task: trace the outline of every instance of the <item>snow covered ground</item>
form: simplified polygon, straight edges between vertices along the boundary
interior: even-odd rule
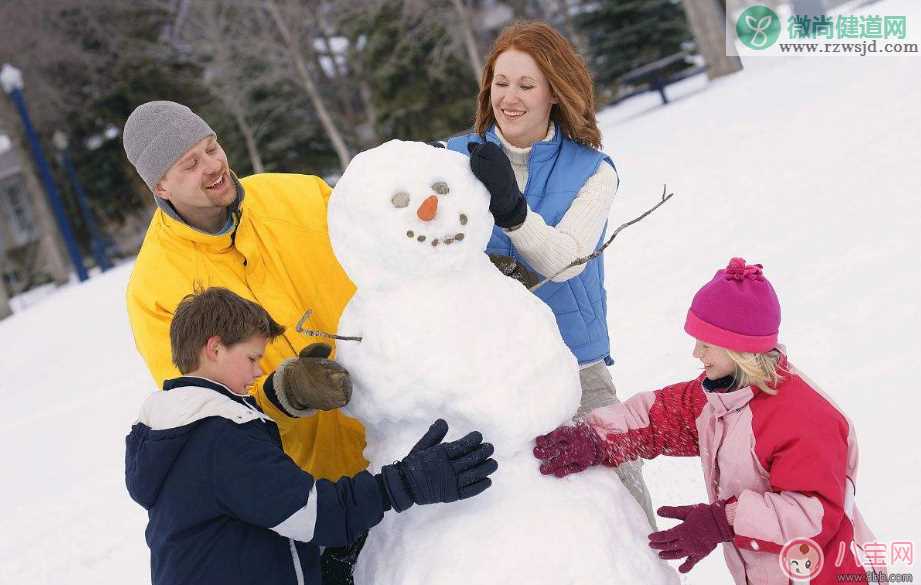
[[[678,195],[652,216],[623,232],[606,254],[611,327],[617,364],[612,369],[622,397],[696,375],[690,340],[681,328],[693,292],[733,255],[764,264],[784,306],[781,335],[795,363],[828,391],[856,424],[862,455],[856,500],[880,541],[909,540],[921,547],[921,460],[917,428],[921,399],[916,371],[921,353],[919,294],[921,287],[921,57],[776,58],[746,63],[746,71],[713,84],[697,78],[669,90],[675,102],[659,108],[657,95],[641,96],[600,114],[607,150],[616,160],[623,182],[610,219],[613,227],[635,216],[656,201],[664,183]],[[69,286],[0,323],[0,392],[8,411],[0,421],[2,528],[0,535],[0,584],[77,584],[142,583],[150,580],[143,534],[147,515],[127,497],[123,482],[124,436],[152,382],[135,351],[124,309],[123,292],[131,267],[127,264],[81,285]],[[657,459],[644,465],[655,505],[694,503],[706,498],[697,459]],[[718,551],[682,579],[689,584],[730,582]],[[921,25],[921,5],[909,0],[894,0],[874,5]]]

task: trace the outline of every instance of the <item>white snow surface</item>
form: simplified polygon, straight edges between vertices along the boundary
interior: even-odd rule
[[[681,326],[692,294],[735,254],[763,264],[784,306],[781,336],[795,364],[819,384],[853,420],[862,452],[856,502],[880,541],[909,540],[921,547],[921,458],[917,428],[921,402],[916,370],[921,349],[919,303],[921,284],[921,121],[921,61],[915,57],[870,57],[748,60],[745,71],[711,84],[699,77],[668,89],[674,103],[662,108],[654,94],[632,99],[599,115],[606,148],[617,164],[623,182],[609,220],[612,227],[638,215],[656,200],[664,182],[678,195],[649,218],[621,233],[605,256],[611,330],[617,363],[611,368],[622,398],[696,375],[698,366]],[[0,322],[0,393],[7,411],[0,421],[3,472],[0,484],[0,584],[116,584],[149,582],[149,557],[144,539],[146,513],[128,497],[123,480],[124,439],[153,383],[136,352],[124,308],[124,290],[131,267],[126,264],[80,285],[73,285]],[[643,466],[655,506],[702,502],[706,495],[697,458],[659,458]],[[691,585],[731,582],[721,555],[716,550],[680,580]],[[869,5],[866,10],[908,15],[909,22],[921,22],[921,2],[893,0]],[[582,543],[561,542],[555,554],[578,565],[584,547],[604,547],[605,539]],[[531,541],[507,542],[496,549],[528,549]],[[607,503],[606,494],[584,494]]]
[[[483,252],[494,224],[488,211],[488,195],[471,172],[465,156],[423,144],[392,141],[356,156],[330,196],[329,228],[335,254],[359,288],[340,319],[339,334],[361,337],[361,342],[339,341],[336,358],[350,371],[355,389],[347,411],[365,423],[372,472],[405,456],[436,418],[444,418],[452,426],[448,441],[478,429],[495,448],[499,469],[493,476],[494,486],[473,500],[388,514],[369,536],[356,568],[356,585],[461,585],[517,582],[567,584],[591,582],[677,584],[676,574],[645,545],[649,527],[641,510],[613,473],[585,473],[563,481],[542,477],[531,451],[534,437],[565,423],[578,408],[581,393],[577,361],[563,342],[550,309],[522,285],[498,272]],[[439,201],[434,217],[422,217],[415,211],[432,196]],[[462,232],[469,236],[430,245],[434,235]],[[580,563],[558,554],[559,547],[580,549]],[[395,195],[408,195],[409,204],[399,209],[391,203]],[[430,234],[424,243],[406,236],[408,232]],[[440,182],[447,192],[434,196],[431,185]]]

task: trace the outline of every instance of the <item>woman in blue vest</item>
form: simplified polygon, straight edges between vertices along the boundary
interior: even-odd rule
[[[490,208],[496,223],[487,251],[492,256],[510,256],[521,266],[541,276],[557,275],[535,292],[553,311],[564,340],[579,361],[583,397],[576,417],[619,400],[607,366],[613,363],[607,326],[603,257],[558,273],[575,259],[589,255],[603,242],[607,219],[619,182],[613,161],[600,150],[601,136],[595,118],[593,85],[585,64],[569,42],[551,27],[541,22],[511,24],[499,35],[483,71],[473,134],[451,138],[446,147],[470,156],[471,169],[491,193]],[[638,465],[623,465],[617,471],[654,525],[650,499]]]

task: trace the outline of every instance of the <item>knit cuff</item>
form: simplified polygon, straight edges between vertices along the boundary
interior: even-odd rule
[[[546,237],[547,224],[539,214],[528,208],[522,223],[514,228],[504,229],[504,231],[510,238],[516,249],[520,252],[524,254],[535,251],[544,241]]]
[[[727,503],[725,509],[725,513],[729,524],[734,525],[735,518],[738,505],[738,503],[734,498],[731,503]]]
[[[374,479],[376,480],[381,497],[384,513],[394,508],[393,507],[390,496],[387,490],[385,481],[381,473],[374,475]]]
[[[283,369],[286,363],[297,358],[291,358],[291,360],[284,360],[275,371],[268,376],[263,384],[263,389],[266,396],[273,405],[286,415],[292,418],[301,418],[310,416],[317,413],[317,409],[300,409],[293,406],[285,393],[283,383],[275,384],[274,377],[276,373]]]

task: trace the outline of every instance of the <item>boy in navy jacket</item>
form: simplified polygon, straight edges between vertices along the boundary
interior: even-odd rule
[[[477,495],[492,484],[488,476],[497,469],[491,444],[483,443],[481,433],[473,432],[454,442],[442,442],[448,430],[446,422],[438,419],[403,460],[383,467],[377,476],[366,472],[334,482],[314,479],[284,454],[276,425],[248,397],[247,389],[262,373],[259,362],[267,342],[284,332],[262,307],[220,287],[187,296],[176,309],[171,326],[172,359],[184,376],[164,382],[163,392],[156,392],[143,403],[139,419],[127,437],[126,482],[131,497],[149,511],[146,539],[150,548],[153,585],[285,583],[320,584],[320,547],[348,545],[381,520],[386,510],[404,511],[413,505],[455,501]]]

